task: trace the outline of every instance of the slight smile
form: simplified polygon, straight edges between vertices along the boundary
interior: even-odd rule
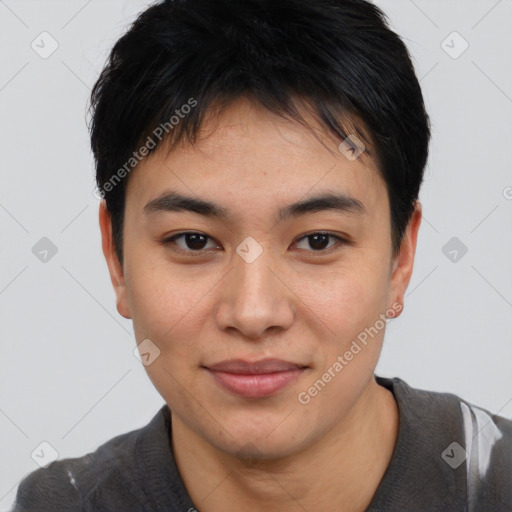
[[[252,362],[241,359],[231,359],[203,367],[214,377],[217,383],[230,392],[245,398],[259,398],[273,395],[281,390],[299,378],[309,367],[304,365],[273,358]]]

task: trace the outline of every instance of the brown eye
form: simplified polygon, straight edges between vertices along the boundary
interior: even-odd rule
[[[327,251],[333,247],[343,244],[345,241],[344,239],[338,236],[331,233],[320,232],[316,232],[305,236],[300,239],[301,240],[297,245],[298,248],[314,252],[318,252]],[[305,241],[305,246],[301,247],[299,246],[301,241]],[[329,246],[330,239],[334,239],[334,243]]]
[[[163,241],[163,244],[166,245],[172,244],[177,246],[179,251],[186,252],[197,252],[202,251],[206,249],[210,249],[213,247],[207,247],[207,241],[211,239],[209,236],[202,233],[192,232],[182,232],[184,233],[179,233]]]

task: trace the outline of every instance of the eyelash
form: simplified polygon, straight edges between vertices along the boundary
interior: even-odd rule
[[[215,240],[204,233],[192,231],[186,231],[173,235],[172,237],[165,239],[161,242],[164,246],[175,245],[173,251],[191,256],[200,256],[209,251],[208,249],[186,250],[176,246],[176,240],[187,235],[194,235],[192,234],[200,235],[207,238],[207,240]],[[324,235],[338,240],[336,244],[326,249],[316,250],[305,250],[314,254],[323,255],[331,253],[332,251],[340,249],[340,246],[352,244],[349,240],[329,232],[321,231],[313,232],[301,236],[298,240],[299,241],[315,235]]]

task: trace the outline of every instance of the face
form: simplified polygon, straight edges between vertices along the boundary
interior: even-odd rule
[[[235,455],[246,450],[265,458],[286,456],[311,445],[346,420],[371,383],[385,332],[385,315],[397,317],[411,273],[420,215],[419,205],[407,230],[399,256],[392,258],[389,203],[385,185],[369,158],[350,159],[338,149],[340,141],[318,128],[325,147],[306,128],[276,116],[245,100],[232,105],[215,123],[203,125],[203,137],[194,145],[182,144],[170,153],[160,150],[141,162],[131,175],[127,186],[124,228],[124,264],[121,268],[112,248],[110,222],[103,204],[100,210],[103,247],[116,293],[118,312],[133,321],[137,344],[146,340],[152,362],[145,367],[149,377],[170,408],[175,421],[222,452]],[[180,195],[197,201],[183,201]],[[323,201],[314,201],[327,194]]]

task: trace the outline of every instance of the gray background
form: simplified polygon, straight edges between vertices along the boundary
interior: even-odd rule
[[[163,403],[133,352],[135,345],[131,323],[118,315],[107,269],[101,250],[97,200],[93,195],[93,165],[85,122],[88,95],[110,49],[132,19],[149,2],[84,0],[40,1],[0,0],[0,170],[2,178],[0,192],[0,311],[1,319],[0,396],[0,511],[9,510],[20,478],[39,466],[31,456],[44,440],[56,449],[60,458],[83,455],[116,435],[145,425]],[[384,350],[376,374],[401,377],[415,387],[452,392],[507,417],[512,417],[512,264],[512,66],[512,0],[477,1],[390,0],[378,2],[411,51],[433,126],[431,153],[421,196],[424,210],[414,273],[407,293],[403,315],[388,325]],[[32,249],[44,250],[47,236],[58,250],[41,261]],[[59,44],[56,52],[44,59],[31,46],[33,40],[39,52],[50,51],[53,39]]]

